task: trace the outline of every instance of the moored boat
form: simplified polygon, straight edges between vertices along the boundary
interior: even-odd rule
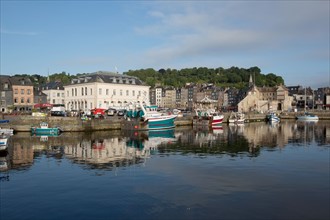
[[[221,126],[223,121],[224,117],[225,116],[218,112],[217,113],[214,109],[210,109],[204,110],[197,109],[195,110],[196,114],[193,119],[193,126],[200,126],[217,127]]]
[[[266,120],[270,122],[280,122],[280,117],[278,116],[277,115],[275,112],[271,112],[266,115]]]
[[[318,121],[319,119],[320,118],[316,115],[311,113],[305,112],[303,113],[305,114],[299,115],[297,116],[296,119],[302,121]]]
[[[8,141],[10,137],[9,135],[2,133],[0,136],[0,151],[6,150],[8,147]]]
[[[58,127],[53,127],[51,128],[49,127],[47,122],[41,122],[39,127],[31,127],[31,131],[32,135],[59,135],[62,130]]]
[[[174,122],[177,116],[176,114],[160,112],[158,111],[158,107],[156,106],[145,106],[141,104],[139,104],[134,106],[130,106],[128,110],[126,112],[124,117],[125,119],[123,128],[125,129],[144,130],[156,130],[173,128],[175,127],[175,123]]]
[[[232,112],[228,120],[229,123],[242,124],[245,122],[245,117],[244,113],[236,112],[238,113],[233,112],[233,114]]]
[[[0,134],[4,134],[13,135],[14,133],[14,129],[10,128],[1,128],[0,126]]]

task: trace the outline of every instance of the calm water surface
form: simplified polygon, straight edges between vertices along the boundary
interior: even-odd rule
[[[315,123],[303,123],[291,121],[273,125],[260,122],[247,124],[240,126],[223,125],[222,129],[206,130],[188,127],[159,132],[132,132],[110,131],[87,133],[64,133],[58,137],[31,137],[29,133],[18,133],[11,137],[9,150],[1,153],[0,220],[30,219],[187,219],[329,219],[330,193],[330,123],[326,121]]]

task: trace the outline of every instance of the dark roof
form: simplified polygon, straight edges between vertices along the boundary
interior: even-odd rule
[[[41,86],[42,90],[64,90],[64,88],[62,82],[56,81],[52,81],[54,82],[49,82],[45,84],[44,84]]]
[[[109,83],[122,84],[142,85],[145,85],[145,83],[136,77],[120,74],[109,72],[102,71],[98,71],[93,73],[80,76],[79,76],[71,81],[71,84],[94,83],[93,82]]]
[[[34,85],[28,77],[12,76],[5,75],[1,75],[0,78],[0,90],[3,90],[6,82],[8,84],[8,88],[12,88],[13,85],[32,86]]]
[[[14,76],[10,76],[9,79],[12,85],[30,86],[33,86],[33,84],[29,78],[28,77]]]

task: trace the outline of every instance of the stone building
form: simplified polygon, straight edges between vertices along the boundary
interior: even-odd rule
[[[239,102],[238,107],[238,111],[243,112],[247,112],[254,111],[258,112],[279,111],[292,111],[292,105],[293,97],[289,96],[288,91],[285,86],[280,85],[275,87],[258,87],[254,86],[248,91],[246,96],[243,100]]]

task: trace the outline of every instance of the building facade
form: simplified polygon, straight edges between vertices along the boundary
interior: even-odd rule
[[[64,105],[65,103],[65,94],[63,84],[60,82],[56,81],[54,82],[49,82],[44,85],[41,86],[41,91],[47,95],[47,103],[55,105]]]
[[[124,107],[131,103],[149,103],[149,86],[147,86],[141,81],[135,77],[119,74],[99,71],[94,73],[78,77],[72,80],[70,85],[64,86],[65,100],[65,104],[66,110],[89,111],[95,108],[102,108],[106,109],[111,108],[115,108],[119,109]]]
[[[10,76],[1,76],[1,89],[0,87],[1,93],[1,112],[8,113],[13,111],[18,112],[29,112],[32,110],[34,103],[34,99],[33,84],[28,77]]]

